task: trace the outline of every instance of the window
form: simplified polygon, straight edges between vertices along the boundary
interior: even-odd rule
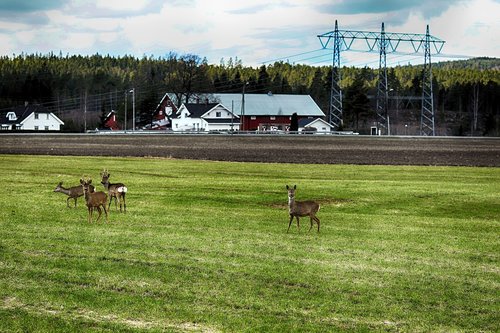
[[[45,126],[45,131],[48,131],[49,130],[49,126]]]
[[[271,115],[270,120],[274,120],[277,118],[274,116],[272,116]]]
[[[34,119],[39,119],[39,114],[38,113],[34,113]]]
[[[216,118],[220,118],[221,116],[221,112],[216,112]]]
[[[251,116],[251,120],[256,120],[256,116]]]
[[[46,115],[46,119],[48,120],[51,118],[49,116],[51,115],[48,113]]]
[[[38,131],[39,129],[39,127],[38,126],[34,126],[34,130]]]
[[[13,112],[9,112],[7,115],[7,116],[10,121],[14,121],[17,120],[17,117],[15,113]]]

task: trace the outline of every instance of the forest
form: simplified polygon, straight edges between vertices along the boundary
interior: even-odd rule
[[[130,120],[132,97],[130,92],[133,88],[136,108],[136,124],[145,125],[151,122],[153,113],[166,91],[175,94],[178,105],[201,93],[205,96],[215,93],[241,92],[245,84],[246,93],[310,94],[326,115],[329,110],[332,71],[332,66],[314,66],[281,62],[255,67],[244,66],[239,58],[221,59],[220,64],[208,64],[207,60],[197,55],[169,53],[162,57],[151,57],[114,56],[96,54],[91,56],[52,54],[25,54],[0,57],[0,114],[26,102],[43,105],[65,122],[63,131],[80,132],[101,126],[103,116],[112,110],[116,111],[119,119],[124,119],[125,109]],[[475,58],[467,60],[432,63],[436,135],[449,135],[500,136],[500,58]],[[422,94],[422,66],[405,65],[388,68],[389,105],[388,109],[393,127],[392,134],[417,134],[420,120],[420,98]],[[377,88],[378,69],[350,67],[341,68],[344,129],[366,134],[370,126],[376,118],[375,107]]]

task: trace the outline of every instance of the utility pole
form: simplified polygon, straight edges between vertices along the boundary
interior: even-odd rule
[[[245,116],[245,91],[246,85],[250,84],[247,82],[245,82],[243,86],[242,94],[242,98],[241,115],[241,123],[240,127],[243,132],[245,129],[245,120],[244,122]]]
[[[124,121],[124,130],[126,134],[127,128],[127,110],[128,112],[127,108],[128,92],[125,92],[124,97],[125,95],[125,104]]]
[[[84,101],[84,133],[88,132],[87,131],[87,90],[85,90]]]
[[[133,102],[133,112],[132,127],[133,125],[132,131],[135,132],[135,88],[133,88],[129,91],[132,92]]]

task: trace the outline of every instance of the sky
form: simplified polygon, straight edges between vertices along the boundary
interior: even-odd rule
[[[333,31],[336,19],[340,30],[356,30],[380,32],[383,21],[386,32],[425,34],[426,26],[430,26],[430,34],[447,42],[439,54],[432,54],[433,62],[481,56],[500,57],[500,0],[278,0],[112,0],[0,0],[0,55],[38,54],[89,55],[96,54],[117,56],[132,55],[138,57],[166,57],[171,51],[179,55],[195,54],[213,64],[239,59],[246,66],[259,66],[277,61],[315,65],[332,65],[331,42],[325,50],[316,36]],[[352,50],[341,52],[341,64],[348,66],[378,66],[379,52],[368,53],[366,45],[357,41]],[[423,54],[414,54],[409,44],[402,43],[398,48],[398,53],[387,54],[387,65],[394,65],[423,62]]]

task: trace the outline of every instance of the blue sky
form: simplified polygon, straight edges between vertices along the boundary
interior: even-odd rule
[[[211,63],[219,63],[221,59],[238,58],[247,66],[257,66],[277,60],[316,65],[331,65],[331,50],[321,50],[321,44],[316,36],[333,30],[335,20],[339,21],[339,28],[345,30],[380,31],[382,21],[387,32],[425,33],[426,24],[430,24],[430,33],[446,41],[441,56],[435,56],[432,61],[447,60],[446,56],[481,56],[500,57],[500,0],[410,0],[406,1],[390,0],[375,1],[363,0],[256,0],[250,1],[220,0],[42,0],[0,0],[0,54],[9,56],[22,53],[91,54],[99,53],[120,56],[125,55],[162,57],[172,51],[181,54],[195,54],[206,58]],[[378,66],[378,54],[362,52],[342,52],[342,63],[349,66]],[[422,62],[420,55],[389,54],[387,62],[391,65]],[[361,44],[357,51],[365,50]],[[406,50],[402,44],[400,51]]]

